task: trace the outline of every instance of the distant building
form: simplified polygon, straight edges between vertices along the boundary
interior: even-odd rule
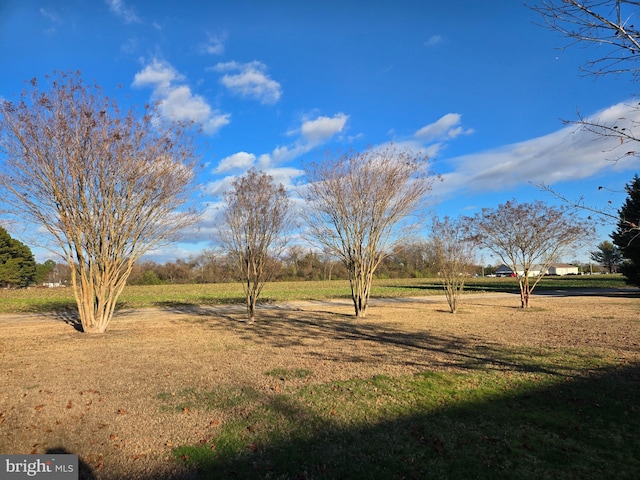
[[[560,276],[569,275],[578,275],[579,271],[578,267],[573,265],[567,264],[563,264],[559,263],[557,264],[553,264],[549,266],[547,273],[549,275],[556,275]]]
[[[524,276],[524,269],[522,266],[518,266],[518,270],[514,272],[512,268],[504,264],[496,269],[495,274],[498,277],[509,277]],[[530,277],[535,277],[540,275],[541,270],[541,266],[535,265],[529,270],[528,275]]]

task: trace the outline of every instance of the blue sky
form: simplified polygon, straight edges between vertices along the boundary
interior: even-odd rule
[[[541,18],[518,0],[456,0],[447,2],[423,0],[278,1],[16,0],[1,0],[0,11],[0,96],[9,99],[20,92],[26,80],[59,70],[80,70],[86,80],[94,80],[124,105],[159,101],[165,115],[196,121],[204,130],[199,142],[205,167],[201,179],[209,208],[199,229],[188,233],[183,242],[154,252],[160,261],[184,258],[209,246],[216,203],[233,178],[255,165],[289,187],[302,179],[301,162],[323,158],[326,150],[358,149],[390,143],[428,151],[444,181],[434,187],[432,202],[434,211],[441,216],[472,215],[484,207],[494,207],[508,199],[557,201],[535,185],[544,182],[571,199],[585,195],[589,204],[604,208],[611,199],[616,209],[625,197],[609,193],[623,188],[636,171],[636,159],[612,162],[620,153],[615,140],[604,141],[561,122],[581,115],[606,120],[626,116],[635,91],[630,77],[584,77],[579,67],[600,53],[592,47],[562,49],[568,42],[556,33],[540,26]],[[605,227],[598,240],[606,239],[611,227]]]

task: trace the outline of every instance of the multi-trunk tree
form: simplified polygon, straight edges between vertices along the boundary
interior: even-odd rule
[[[256,303],[266,282],[270,280],[277,265],[276,261],[286,244],[286,235],[292,224],[292,214],[291,203],[287,192],[283,185],[276,185],[270,175],[251,169],[243,176],[232,181],[232,189],[224,194],[225,207],[223,213],[223,222],[218,235],[220,241],[236,263],[241,279],[246,299],[248,322],[254,322]]]
[[[468,238],[463,223],[459,220],[455,220],[448,217],[442,219],[434,218],[432,223],[430,245],[434,262],[433,267],[442,283],[451,313],[456,313],[466,280],[474,268],[474,242]]]
[[[511,268],[513,272],[518,272],[518,281],[520,290],[521,308],[529,307],[531,293],[546,272],[551,264],[559,260],[565,252],[591,240],[594,230],[592,224],[568,213],[568,208],[551,206],[539,201],[528,203],[518,203],[514,201],[508,201],[494,209],[486,208],[480,213],[465,220],[471,238],[475,240],[480,248],[486,248],[498,256],[502,262]]]
[[[83,330],[89,333],[101,333],[105,331],[113,315],[117,300],[125,285],[134,263],[148,250],[175,239],[179,230],[195,223],[198,214],[187,208],[193,190],[194,172],[197,162],[189,126],[163,118],[154,106],[147,106],[141,114],[132,109],[124,111],[97,86],[85,84],[79,73],[60,73],[48,79],[43,87],[34,79],[16,101],[0,101],[0,149],[2,164],[0,179],[1,200],[14,215],[44,231],[51,249],[62,254],[71,269],[71,281]]]
[[[390,147],[371,149],[362,152],[350,151],[340,156],[327,158],[324,162],[314,162],[307,165],[308,184],[301,189],[301,194],[307,202],[305,213],[306,223],[310,236],[323,250],[341,260],[348,272],[356,317],[365,317],[369,300],[374,272],[398,241],[404,239],[416,224],[409,219],[423,204],[432,187],[435,178],[430,169],[430,163],[427,154]]]

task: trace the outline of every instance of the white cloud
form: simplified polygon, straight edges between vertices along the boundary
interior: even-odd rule
[[[166,62],[161,61],[157,59],[153,59],[153,61],[140,72],[136,73],[134,79],[133,86],[152,86],[159,89],[168,89],[172,81],[177,80],[183,80],[183,78],[171,65]]]
[[[148,65],[134,76],[133,87],[153,87],[152,97],[159,102],[159,107],[162,114],[172,119],[180,121],[192,121],[200,125],[205,133],[212,135],[222,127],[230,123],[230,114],[224,114],[212,108],[202,96],[194,94],[189,86],[181,83],[186,79],[166,62],[155,59]]]
[[[222,55],[224,52],[224,43],[228,35],[224,34],[219,36],[215,36],[207,33],[207,41],[200,45],[199,50],[201,53],[215,55]]]
[[[251,168],[254,164],[256,160],[256,155],[242,151],[231,155],[221,160],[218,166],[214,172],[219,173],[237,169],[247,169]]]
[[[342,132],[349,117],[349,116],[342,113],[338,113],[332,117],[321,116],[313,120],[305,121],[302,125],[300,131],[303,137],[309,142],[315,144],[321,143],[327,140],[336,134]]]
[[[632,169],[637,168],[637,158],[626,154],[626,145],[621,145],[620,137],[604,137],[574,126],[568,126],[550,134],[522,142],[483,152],[455,158],[448,161],[453,167],[453,171],[443,174],[444,181],[436,187],[439,194],[446,196],[464,189],[469,192],[495,192],[511,189],[519,185],[531,183],[536,184],[544,183],[549,185],[565,181],[573,181],[590,177],[604,171]],[[637,130],[640,120],[640,110],[621,102],[594,115],[589,120],[607,124],[616,124],[628,131]]]
[[[279,146],[273,149],[272,154],[264,154],[261,158],[260,163],[265,166],[282,163],[293,160],[317,147],[345,129],[349,116],[343,113],[339,113],[331,117],[319,116],[314,119],[304,120],[299,128],[290,130],[286,135],[300,135],[298,139],[289,145]]]
[[[305,174],[303,170],[291,167],[281,167],[275,168],[265,169],[265,173],[273,177],[274,183],[278,184],[282,184],[287,190],[292,190],[293,186],[293,180]]]
[[[293,180],[305,174],[304,171],[300,169],[292,167],[275,167],[261,169],[267,174],[272,176],[276,184],[281,184],[289,190],[293,190]],[[232,182],[245,172],[237,175],[230,175],[218,180],[208,183],[204,189],[207,194],[215,198],[219,198],[226,192],[232,190]]]
[[[473,129],[465,129],[460,125],[461,121],[461,115],[456,113],[448,113],[433,123],[427,125],[419,129],[414,135],[418,139],[425,141],[430,141],[440,139],[444,140],[453,139],[460,135],[473,133]]]
[[[282,93],[280,84],[269,77],[266,73],[267,68],[263,63],[256,61],[248,63],[228,62],[224,63],[220,63],[209,69],[219,72],[230,72],[224,74],[220,82],[233,93],[241,97],[256,100],[264,104],[275,104],[280,98]]]
[[[223,194],[231,189],[233,180],[237,178],[237,175],[230,175],[218,180],[213,181],[206,184],[204,188],[205,193],[215,198],[222,197]]]
[[[141,21],[132,8],[126,6],[124,0],[105,0],[111,11],[115,14],[123,19],[127,23],[138,23]]]

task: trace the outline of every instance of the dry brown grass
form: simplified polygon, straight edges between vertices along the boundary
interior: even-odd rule
[[[80,455],[98,478],[129,478],[170,475],[181,470],[171,459],[171,449],[177,445],[198,443],[234,413],[218,409],[184,412],[180,415],[162,408],[159,394],[176,394],[188,389],[209,390],[214,387],[249,387],[270,396],[289,387],[385,374],[393,376],[431,370],[502,369],[552,371],[566,376],[606,364],[624,364],[640,361],[640,300],[631,295],[570,297],[535,296],[530,310],[519,309],[517,295],[466,296],[458,314],[450,315],[442,298],[374,301],[367,319],[356,321],[347,302],[300,302],[259,308],[256,324],[245,324],[242,308],[233,306],[120,311],[105,335],[80,334],[59,315],[0,315],[0,453],[40,453],[61,448]],[[284,379],[264,373],[281,368],[309,370],[310,376]],[[572,355],[571,368],[563,364],[563,355]],[[581,367],[575,358],[585,359]]]

